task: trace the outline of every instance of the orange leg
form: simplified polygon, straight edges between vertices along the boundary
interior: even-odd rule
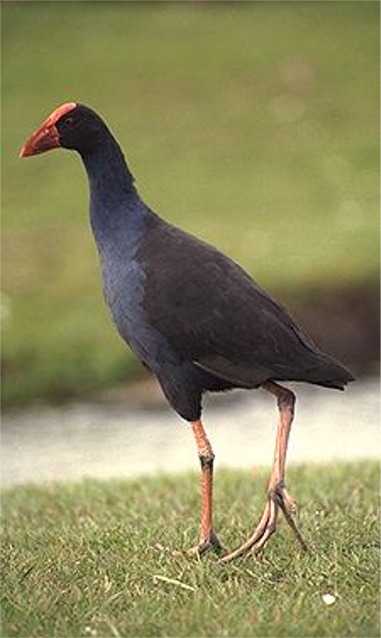
[[[196,442],[199,457],[201,466],[201,508],[200,537],[198,545],[190,550],[193,554],[202,555],[206,550],[213,548],[220,551],[221,546],[217,537],[213,529],[212,510],[213,472],[214,453],[204,430],[201,420],[199,420],[191,423]]]
[[[294,415],[295,396],[291,391],[273,382],[265,382],[262,387],[277,396],[279,412],[279,420],[276,441],[274,459],[268,489],[268,498],[259,523],[253,533],[245,543],[232,552],[221,558],[220,562],[226,563],[252,550],[257,552],[263,548],[276,529],[279,508],[283,513],[285,518],[304,550],[308,548],[298,528],[293,517],[297,512],[297,504],[285,488],[285,473],[287,446],[291,427]]]

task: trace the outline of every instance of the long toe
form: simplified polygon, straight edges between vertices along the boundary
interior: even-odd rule
[[[297,513],[297,506],[293,497],[289,494],[284,486],[277,486],[269,491],[268,498],[262,516],[258,525],[251,536],[240,547],[221,558],[219,562],[225,564],[238,557],[246,554],[251,551],[258,554],[264,548],[268,541],[275,532],[277,527],[277,522],[279,510],[284,514],[286,521],[304,550],[308,550],[308,546],[301,533],[295,521],[294,517]]]
[[[274,498],[279,508],[281,509],[287,523],[297,539],[301,547],[304,551],[308,551],[309,547],[300,531],[295,519],[298,513],[298,507],[293,497],[288,492],[284,486],[275,490],[274,491]]]
[[[264,509],[262,516],[258,525],[250,537],[239,547],[221,558],[218,562],[225,564],[236,558],[244,555],[251,551],[259,552],[264,546],[276,529],[276,525],[278,513],[278,504],[269,496],[269,497]]]

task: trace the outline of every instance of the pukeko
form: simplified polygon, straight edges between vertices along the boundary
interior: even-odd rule
[[[304,549],[306,545],[295,523],[296,504],[285,485],[286,450],[294,414],[295,394],[278,383],[284,381],[299,381],[342,390],[353,377],[347,369],[319,349],[296,321],[238,265],[215,248],[161,219],[140,198],[120,147],[105,123],[95,111],[80,103],[68,102],[55,109],[26,142],[19,155],[23,158],[59,147],[78,151],[87,172],[90,191],[90,220],[100,258],[105,298],[120,335],[156,377],[170,405],[192,428],[201,465],[201,515],[199,544],[192,550],[199,555],[211,548],[222,550],[212,521],[213,451],[201,419],[203,393],[242,388],[263,388],[277,399],[279,418],[273,463],[265,506],[258,525],[245,543],[219,560],[226,562],[251,550],[261,550],[275,530],[280,510]]]

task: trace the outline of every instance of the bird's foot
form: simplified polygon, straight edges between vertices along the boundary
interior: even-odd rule
[[[209,551],[213,550],[214,552],[219,553],[223,552],[223,548],[217,536],[213,530],[209,534],[206,538],[200,540],[199,544],[194,547],[190,548],[187,553],[192,556],[199,558]]]
[[[308,546],[295,522],[294,517],[297,513],[297,506],[295,501],[285,488],[284,484],[278,484],[269,490],[268,497],[262,516],[258,525],[248,540],[235,550],[222,557],[219,562],[225,564],[237,557],[241,556],[247,553],[251,550],[256,553],[260,552],[276,530],[279,510],[282,511],[288,524],[292,530],[303,549],[308,551]]]

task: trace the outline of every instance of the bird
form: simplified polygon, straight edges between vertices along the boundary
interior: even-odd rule
[[[19,154],[24,158],[58,148],[77,151],[88,176],[90,223],[98,251],[105,299],[118,332],[134,353],[156,378],[170,406],[189,425],[194,437],[201,469],[201,508],[198,543],[188,551],[200,557],[209,550],[215,550],[222,565],[247,554],[261,552],[277,528],[281,512],[303,549],[309,548],[296,522],[297,508],[296,501],[286,488],[286,454],[295,408],[296,394],[287,387],[288,382],[303,382],[341,391],[355,378],[348,369],[320,349],[288,311],[260,286],[240,265],[208,243],[166,221],[145,204],[138,193],[135,180],[120,146],[105,121],[91,108],[79,102],[65,102],[53,111],[26,141]],[[259,521],[247,539],[232,551],[225,550],[218,537],[213,520],[213,483],[215,455],[204,426],[202,404],[204,393],[236,389],[264,389],[277,400],[278,420],[275,448],[268,487]]]

